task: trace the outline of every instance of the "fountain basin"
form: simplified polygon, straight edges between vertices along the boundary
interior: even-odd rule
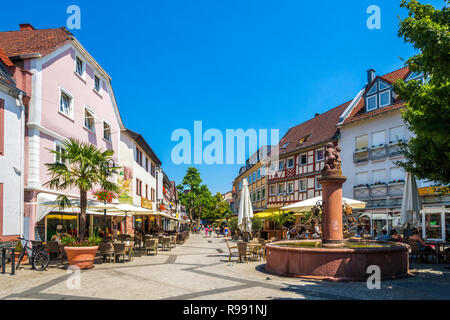
[[[266,245],[266,271],[281,276],[298,277],[323,280],[344,281],[366,281],[371,274],[367,274],[367,268],[372,265],[380,266],[381,273],[381,280],[386,280],[402,278],[409,275],[409,250],[405,244],[393,242],[359,241],[350,241],[343,243],[343,247],[335,248],[322,247],[321,240],[288,240],[270,243]]]

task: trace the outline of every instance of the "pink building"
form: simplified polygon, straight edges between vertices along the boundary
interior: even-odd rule
[[[21,24],[20,31],[0,32],[0,45],[14,64],[32,73],[30,87],[27,93],[31,98],[26,116],[26,123],[24,153],[24,185],[25,189],[24,200],[24,235],[31,239],[47,237],[47,215],[52,209],[42,204],[56,199],[58,192],[43,185],[50,179],[44,164],[58,161],[48,150],[60,150],[62,141],[70,137],[89,142],[103,149],[113,149],[118,163],[120,131],[123,127],[111,84],[111,78],[70,32],[63,28],[37,30],[28,24]],[[66,195],[78,197],[78,190],[67,190]]]

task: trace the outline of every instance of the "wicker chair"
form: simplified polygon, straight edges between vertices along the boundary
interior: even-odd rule
[[[115,243],[113,244],[114,248],[114,261],[115,263],[118,257],[120,261],[120,256],[122,256],[123,260],[124,263],[125,261],[125,243]]]
[[[134,241],[130,241],[129,245],[125,250],[125,257],[129,258],[128,259],[128,261],[132,261],[134,256],[134,249],[135,243]]]
[[[228,260],[230,263],[232,255],[235,254],[239,254],[239,251],[232,252],[234,251],[231,250],[235,249],[239,249],[238,248],[237,246],[231,246],[227,238],[225,238],[225,241],[227,245],[229,252],[229,258]]]
[[[238,242],[237,245],[239,256],[239,261],[242,262],[242,256],[244,256],[246,262],[248,263],[248,256],[252,254],[251,250],[250,252],[248,246],[246,242]]]
[[[171,240],[171,244],[173,247],[174,249],[176,246],[176,241],[177,237],[176,235],[172,235],[170,236]]]
[[[156,255],[158,252],[158,248],[157,239],[147,239],[144,244],[144,248],[146,252],[146,255],[149,255],[149,252],[155,252]]]
[[[167,247],[170,252],[171,250],[171,237],[167,237],[163,236],[162,239],[162,249],[163,251],[166,247],[167,250]]]
[[[111,258],[114,257],[114,253],[112,249],[112,243],[110,242],[102,242],[99,244],[100,254],[100,255],[103,259],[103,261],[106,261],[106,257],[109,257],[109,262],[111,262]]]
[[[60,250],[59,243],[56,241],[48,241],[47,244],[47,248],[50,258],[53,256],[54,256],[57,258],[59,258],[60,254]]]

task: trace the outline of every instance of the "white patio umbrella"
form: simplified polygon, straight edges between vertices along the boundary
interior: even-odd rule
[[[402,228],[406,229],[409,227],[419,227],[419,213],[422,208],[422,206],[418,192],[417,184],[414,176],[411,172],[406,172],[404,191],[403,195],[401,211],[400,216],[400,223]]]
[[[312,198],[292,204],[281,208],[283,210],[292,211],[298,213],[305,212],[309,212],[313,208],[316,206],[317,202],[322,200],[321,196],[313,198]],[[342,202],[348,205],[353,209],[363,209],[366,207],[366,203],[361,201],[356,200],[347,198],[342,198]]]
[[[249,191],[248,186],[248,182],[246,178],[244,178],[243,183],[240,202],[239,206],[238,221],[238,228],[243,232],[251,232],[252,228],[251,227],[251,221],[253,217],[253,211]]]

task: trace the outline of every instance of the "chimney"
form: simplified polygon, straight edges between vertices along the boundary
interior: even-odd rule
[[[36,30],[31,24],[27,23],[23,24],[19,24],[20,28],[20,31],[25,31]]]
[[[373,69],[369,69],[367,72],[367,85],[370,85],[375,78],[375,70]]]

